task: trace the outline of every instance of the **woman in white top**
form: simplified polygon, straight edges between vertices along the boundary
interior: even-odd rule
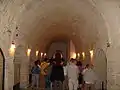
[[[63,90],[67,90],[68,88],[68,84],[67,71],[67,66],[64,62],[63,70],[64,68],[64,75],[65,79],[63,83]]]

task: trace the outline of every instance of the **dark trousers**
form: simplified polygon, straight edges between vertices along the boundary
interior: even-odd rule
[[[52,82],[52,90],[63,90],[63,83],[60,81],[56,81]]]
[[[32,82],[32,74],[29,74],[29,84],[33,83]]]

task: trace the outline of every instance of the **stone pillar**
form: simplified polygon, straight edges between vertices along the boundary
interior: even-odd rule
[[[107,52],[107,60],[108,58],[107,63],[107,80],[108,81],[107,85],[108,83],[107,88],[109,90],[120,90],[120,46],[116,47],[110,47]]]
[[[5,83],[5,90],[13,90],[14,80],[14,68],[13,59],[14,61],[13,57],[7,57],[5,63],[5,74],[6,72],[5,77],[5,81],[8,81],[6,82]]]
[[[18,64],[20,65],[21,66],[17,68],[20,68],[20,73],[19,71],[20,75],[20,83],[20,88],[26,88],[28,86],[29,82],[29,59],[27,55],[27,49],[24,45],[20,45],[16,48],[15,59],[15,65]],[[19,80],[17,81],[15,82],[18,82]],[[20,63],[21,64],[19,64],[19,63]],[[17,79],[18,79],[18,78],[17,77]]]
[[[14,89],[16,89],[14,90],[19,89],[20,85],[19,87],[20,83],[20,69],[21,57],[19,49],[22,49],[18,47],[17,48],[15,53],[14,62]]]
[[[19,52],[20,68],[20,88],[26,88],[28,86],[29,82],[29,58],[27,56],[27,49],[23,46],[19,46],[18,52]]]

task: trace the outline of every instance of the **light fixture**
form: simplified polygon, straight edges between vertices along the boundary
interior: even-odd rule
[[[90,57],[93,58],[93,50],[91,50],[90,53]]]
[[[91,63],[93,66],[93,54],[94,54],[92,49],[90,52]]]
[[[79,59],[80,55],[80,54],[78,53],[77,55]]]
[[[16,46],[15,45],[13,41],[12,42],[12,43],[10,47],[9,52],[11,56],[14,56]]]
[[[61,54],[61,58],[63,58],[62,52]]]
[[[42,58],[43,54],[41,51],[41,56]]]
[[[38,56],[39,52],[40,51],[36,51],[36,56]]]
[[[27,52],[27,56],[30,56],[31,50],[32,49],[28,49]]]
[[[48,54],[44,53],[44,57]]]
[[[85,59],[85,54],[86,53],[82,52],[83,60]]]

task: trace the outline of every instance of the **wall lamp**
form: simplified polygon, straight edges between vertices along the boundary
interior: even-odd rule
[[[86,53],[82,52],[83,60],[85,59],[85,54]]]
[[[48,54],[44,53],[44,57]]]
[[[36,58],[38,56],[39,52],[40,51],[36,51]]]
[[[14,56],[15,50],[16,47],[14,42],[12,40],[12,43],[10,47],[9,52],[11,56]]]
[[[27,52],[27,56],[30,56],[31,50],[32,49],[28,49]]]

